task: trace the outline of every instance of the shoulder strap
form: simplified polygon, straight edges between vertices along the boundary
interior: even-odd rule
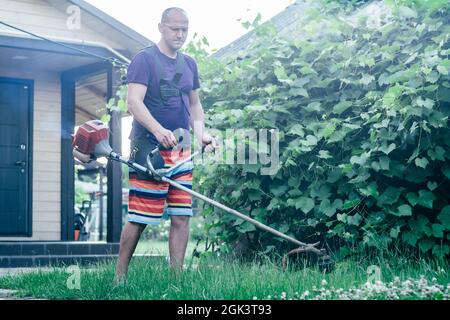
[[[180,80],[183,73],[183,70],[185,66],[185,60],[184,55],[180,52],[178,52],[177,55],[177,60],[176,71],[173,79],[173,83],[176,85],[178,84]]]
[[[177,61],[176,72],[174,77],[172,81],[175,85],[178,85],[183,73],[182,73],[186,63],[184,55],[180,52],[178,52],[177,55]],[[185,103],[183,99],[183,97],[187,99],[188,99],[188,94],[187,94],[181,90],[180,91],[182,98],[182,102],[187,113],[189,117],[191,116],[190,112]]]
[[[164,69],[161,62],[157,52],[158,48],[157,49],[156,45],[151,45],[153,46],[146,47],[144,50],[150,54],[154,59],[153,59],[155,63],[156,71],[159,79],[163,79],[165,78],[165,74]]]

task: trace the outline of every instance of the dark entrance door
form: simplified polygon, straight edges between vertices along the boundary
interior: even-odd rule
[[[19,80],[0,78],[0,236],[31,236],[31,153],[30,133],[32,130],[30,121],[32,109],[32,93],[33,89],[31,81]]]

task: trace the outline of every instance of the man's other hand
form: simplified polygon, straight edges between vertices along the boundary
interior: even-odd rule
[[[91,156],[88,154],[86,154],[82,153],[75,148],[73,148],[73,156],[81,162],[84,163],[90,163],[88,162],[92,161]]]
[[[219,147],[215,138],[211,136],[207,133],[204,133],[202,137],[202,141],[201,142],[202,146],[206,146],[204,151],[208,153],[211,152]]]

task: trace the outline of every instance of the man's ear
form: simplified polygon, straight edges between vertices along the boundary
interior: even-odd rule
[[[162,27],[163,29],[163,27],[161,23],[158,23],[158,28],[161,34],[162,33],[163,33]]]

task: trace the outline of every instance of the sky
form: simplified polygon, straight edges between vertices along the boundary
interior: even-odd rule
[[[259,13],[263,22],[268,20],[285,9],[288,5],[292,4],[294,0],[166,0],[125,0],[86,0],[91,4],[138,32],[155,42],[159,40],[160,36],[158,28],[162,12],[169,7],[181,7],[187,12],[189,19],[189,31],[187,42],[191,40],[195,33],[201,36],[206,36],[212,50],[224,47],[243,35],[248,31],[240,24],[245,21],[252,22]],[[131,128],[131,116],[122,120],[122,155],[129,156],[129,142],[128,138]]]
[[[283,10],[290,4],[294,2],[293,0],[174,0],[153,0],[149,1],[139,0],[86,0],[91,4],[155,42],[159,41],[160,35],[158,29],[158,24],[160,21],[162,12],[169,7],[181,7],[187,12],[190,22],[190,27],[188,41],[197,33],[202,36],[206,36],[212,49],[220,49],[238,38],[247,32],[242,26],[238,19],[242,21],[253,21],[259,12],[262,17],[262,22],[268,20]]]

